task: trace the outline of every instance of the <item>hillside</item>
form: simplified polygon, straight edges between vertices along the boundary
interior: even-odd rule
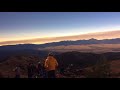
[[[25,55],[34,56],[32,55],[37,56],[41,58],[45,57],[49,52],[50,51],[44,51],[46,50],[42,51],[44,50],[40,50],[26,49],[23,49],[19,50],[4,50],[0,51],[0,62],[1,62],[5,60],[9,57],[11,56],[22,55],[20,56]],[[56,54],[57,54],[57,52],[53,52]]]
[[[120,53],[112,53],[114,52],[109,53],[97,54],[93,53],[89,53],[73,52],[65,52],[67,53],[56,54],[55,57],[58,61],[59,64],[58,71],[60,68],[64,68],[65,69],[64,74],[65,72],[64,77],[69,78],[74,77],[72,78],[82,77],[81,74],[82,73],[83,73],[82,75],[87,71],[85,70],[90,71],[90,69],[85,69],[88,68],[89,68],[95,65],[98,61],[103,60],[101,59],[104,55],[106,57],[106,61],[107,59],[111,64],[112,76],[117,77],[120,75],[119,72],[120,74],[120,68],[119,70],[120,62]],[[0,72],[4,77],[8,77],[13,78],[14,76],[14,74],[13,69],[17,66],[15,65],[19,65],[21,66],[21,70],[22,78],[27,78],[27,64],[28,66],[29,62],[33,62],[36,66],[38,62],[41,61],[45,60],[46,57],[42,58],[38,57],[40,56],[30,55],[14,55],[9,57],[4,61],[0,63]]]
[[[20,65],[21,67],[21,73],[23,78],[26,77],[27,77],[27,65],[31,62],[33,62],[35,64],[39,63],[37,62],[43,59],[38,58],[40,57],[34,56],[29,56],[25,55],[23,56],[12,56],[8,58],[6,59],[8,60],[3,61],[5,62],[0,63],[0,74],[1,72],[3,76],[6,77],[14,78],[14,74],[15,75],[13,71],[13,69],[17,66],[15,65]]]

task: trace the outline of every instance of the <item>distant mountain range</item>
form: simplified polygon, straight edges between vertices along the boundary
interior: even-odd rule
[[[3,50],[18,50],[31,49],[35,49],[35,50],[39,48],[42,48],[54,46],[58,46],[65,45],[63,46],[74,45],[81,45],[96,44],[120,44],[120,38],[110,39],[97,40],[97,39],[92,38],[88,40],[83,40],[69,41],[71,40],[65,41],[56,42],[41,44],[22,44],[12,45],[0,46],[0,51]]]
[[[46,56],[48,54],[49,50],[48,51],[44,49],[45,48],[49,47],[62,46],[77,45],[83,45],[98,44],[120,44],[120,38],[110,39],[99,40],[92,38],[88,40],[84,40],[70,41],[64,41],[56,42],[41,44],[22,44],[14,45],[0,46],[0,61],[1,61],[7,57],[15,55],[36,55],[42,57]],[[61,52],[54,51],[55,54],[59,53]],[[97,50],[99,49],[97,46]],[[119,48],[118,46],[118,50],[120,50]],[[100,50],[102,49],[101,47]],[[43,51],[42,49],[43,48]],[[87,51],[88,53],[88,50]]]

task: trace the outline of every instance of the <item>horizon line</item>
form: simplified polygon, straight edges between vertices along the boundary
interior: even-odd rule
[[[24,40],[23,39],[19,40],[11,40],[1,41],[4,42],[17,41],[18,41],[30,40],[39,39],[49,39],[56,38],[67,37],[71,36],[69,37],[74,36],[84,35],[93,34],[104,33],[109,32],[113,32],[120,31],[120,30],[112,30],[108,31],[104,31],[92,32],[79,34],[69,35],[62,36],[58,36],[54,37],[56,36],[49,37],[37,38],[24,39]],[[0,43],[1,43],[1,42],[0,41]]]
[[[50,42],[46,43],[38,44],[33,43],[29,43],[17,44],[12,44],[4,45],[0,45],[1,46],[8,46],[21,45],[25,45],[30,44],[28,45],[32,44],[35,45],[39,45],[51,43],[56,43],[54,42]],[[95,39],[98,40],[107,40],[116,39],[120,39],[120,38],[112,38],[110,39]],[[96,38],[91,38],[89,39],[81,39],[81,41],[84,40],[89,40],[94,39]],[[80,41],[78,40],[62,40],[65,41]],[[58,42],[63,42],[61,41],[55,41]]]
[[[41,38],[28,39],[20,40],[6,41],[4,41],[0,42],[0,46],[6,45],[10,45],[23,44],[29,43],[36,44],[42,44],[54,42],[66,41],[71,40],[75,41],[76,40],[85,40],[93,38],[98,40],[107,39],[120,38],[120,30],[116,30],[112,31],[106,31],[98,32],[94,32],[83,34],[76,35],[64,36],[53,37]]]

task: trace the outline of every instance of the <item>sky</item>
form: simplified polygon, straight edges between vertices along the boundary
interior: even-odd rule
[[[86,39],[93,37],[99,39],[103,39],[103,37],[108,38],[120,37],[118,33],[120,29],[120,12],[0,12],[0,45],[7,45],[11,44],[30,43],[39,44],[44,43],[58,41],[71,39],[69,40]],[[102,35],[98,32],[104,32],[106,33],[101,36]],[[111,36],[111,31],[115,34]],[[110,34],[106,36],[107,33],[110,33]],[[79,38],[76,37],[80,36],[79,37]]]

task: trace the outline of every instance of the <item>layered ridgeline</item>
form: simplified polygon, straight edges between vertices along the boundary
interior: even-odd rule
[[[69,40],[65,41],[56,42],[41,44],[22,44],[12,45],[0,46],[0,50],[14,50],[29,49],[36,49],[49,47],[54,46],[60,46],[65,45],[63,46],[74,45],[82,45],[97,44],[120,44],[120,38],[110,39],[97,40],[97,39],[92,38],[88,40],[79,40],[73,41]]]
[[[84,67],[95,64],[97,62],[102,59],[100,58],[103,57],[103,56],[107,58],[105,59],[110,61],[113,60],[120,60],[120,52],[111,52],[99,54],[93,53],[86,53],[73,51],[73,52],[58,53],[54,53],[55,57],[58,61],[60,65],[67,65],[72,64],[81,65],[79,66]],[[21,61],[23,60],[24,62],[24,59],[28,61],[32,58],[34,59],[31,60],[35,61],[37,60],[38,62],[38,59],[35,59],[32,57],[40,58],[39,61],[41,60],[45,60],[48,54],[47,52],[43,53],[36,53],[36,55],[33,51],[34,54],[30,53],[21,52],[21,54],[16,52],[17,53],[12,53],[12,54],[3,59],[2,58],[0,63],[6,62],[7,61],[11,58],[18,58],[15,60]],[[24,58],[21,58],[22,57]]]
[[[62,53],[65,52],[70,52],[75,51],[89,53],[87,52],[92,53],[98,53],[115,52],[119,52],[120,50],[120,38],[110,39],[99,40],[92,38],[93,39],[85,40],[69,41],[64,41],[56,42],[41,44],[24,44],[12,45],[0,46],[0,61],[4,60],[5,59],[10,56],[17,55],[36,55],[40,57],[43,57],[47,55],[49,51],[51,51],[55,53],[56,54]]]

